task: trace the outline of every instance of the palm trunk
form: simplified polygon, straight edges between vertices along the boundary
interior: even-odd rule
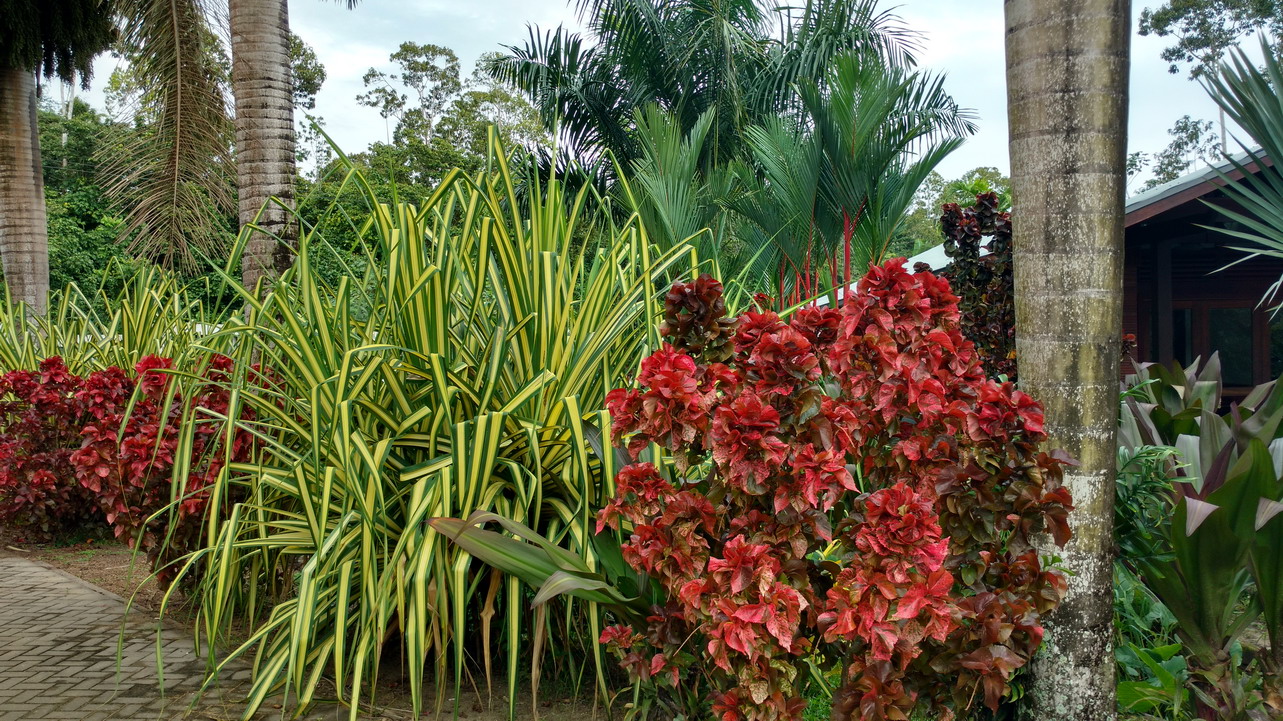
[[[1072,574],[1065,603],[1048,618],[1045,645],[1031,666],[1034,678],[1025,710],[1029,719],[1068,721],[1113,719],[1116,714],[1112,644],[1112,533],[1122,301],[1123,225],[1130,26],[1130,0],[1005,0],[1008,102],[1013,199],[1017,347],[1021,386],[1044,404],[1050,445],[1068,450],[1081,464],[1064,475],[1077,507],[1070,519],[1076,536],[1059,554]]]
[[[271,279],[288,268],[297,236],[297,227],[288,210],[270,199],[276,198],[291,209],[294,201],[295,145],[291,69],[288,51],[289,26],[286,0],[229,0],[232,41],[232,83],[236,114],[235,120],[240,224],[242,229],[254,222],[259,228],[249,238],[242,261],[243,283],[251,289],[261,279]]]
[[[5,278],[14,301],[24,302],[38,314],[44,313],[49,287],[47,225],[37,119],[34,71],[0,66],[0,254]]]

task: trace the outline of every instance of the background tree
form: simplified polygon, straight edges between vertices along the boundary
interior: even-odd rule
[[[513,88],[479,70],[496,54],[483,57],[469,79],[461,79],[458,57],[450,47],[404,42],[389,58],[396,68],[390,72],[371,67],[362,79],[368,91],[357,96],[358,103],[377,109],[385,120],[393,122],[387,143],[375,143],[355,159],[389,180],[402,185],[434,183],[452,168],[475,169],[486,155],[489,125],[496,125],[506,149],[533,149],[549,139],[534,109]]]
[[[1226,51],[1246,35],[1262,30],[1269,32],[1274,38],[1272,52],[1278,54],[1283,47],[1283,0],[1168,0],[1157,8],[1142,10],[1140,17],[1139,30],[1141,35],[1153,35],[1173,38],[1176,43],[1162,51],[1162,58],[1170,63],[1170,73],[1180,73],[1180,63],[1189,63],[1191,76],[1200,75],[1221,59]]]
[[[1022,388],[1044,403],[1049,443],[1066,450],[1080,462],[1064,474],[1076,507],[1070,518],[1076,535],[1061,554],[1071,575],[1064,605],[1049,618],[1044,648],[1032,665],[1033,679],[1026,708],[1029,718],[1082,721],[1114,718],[1116,712],[1112,644],[1112,536],[1122,298],[1122,267],[1130,24],[1129,0],[1008,0],[1005,4],[1008,101],[1013,198],[1017,347]]]
[[[6,27],[0,34],[0,262],[12,297],[43,313],[49,286],[47,220],[44,201],[41,153],[37,128],[36,75],[69,83],[79,78],[83,86],[88,86],[93,58],[107,48],[114,38],[111,3],[107,0],[49,0],[37,3],[21,0],[0,0],[0,16],[5,18]]]
[[[1214,124],[1210,121],[1194,119],[1189,114],[1179,118],[1168,132],[1172,139],[1167,147],[1152,156],[1142,152],[1131,153],[1128,157],[1128,177],[1134,176],[1148,167],[1152,169],[1153,176],[1144,184],[1143,189],[1150,189],[1179,178],[1191,170],[1197,163],[1212,164],[1218,162],[1221,156],[1221,141],[1214,129]]]
[[[323,122],[318,118],[314,118],[309,114],[316,108],[316,99],[327,77],[327,72],[312,47],[295,34],[291,33],[289,45],[293,97],[296,114],[296,160],[300,163],[311,160],[314,167],[322,167],[332,158],[328,144],[317,128]]]

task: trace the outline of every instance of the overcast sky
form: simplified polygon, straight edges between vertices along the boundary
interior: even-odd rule
[[[361,76],[371,66],[388,67],[388,55],[404,40],[445,45],[458,52],[466,76],[481,53],[524,41],[528,24],[551,28],[559,23],[576,24],[570,1],[560,0],[364,0],[352,11],[343,3],[320,0],[293,0],[290,4],[292,29],[314,48],[329,74],[314,112],[325,120],[327,129],[344,150],[359,151],[373,141],[387,138],[387,126],[375,109],[358,105],[353,98],[362,91]],[[963,106],[974,109],[979,117],[979,132],[942,164],[941,171],[946,178],[956,177],[972,167],[991,165],[1006,171],[1008,166],[1002,2],[961,2],[954,0],[890,0],[884,6],[895,7],[910,27],[925,35],[920,61],[924,67],[947,74],[946,87]],[[1168,144],[1166,130],[1184,113],[1214,121],[1217,110],[1198,85],[1184,74],[1171,75],[1160,55],[1165,39],[1133,37],[1130,130],[1130,149],[1154,152]],[[101,88],[116,61],[104,55],[96,66],[94,88],[88,100],[101,109]],[[1139,0],[1133,11],[1159,2]]]

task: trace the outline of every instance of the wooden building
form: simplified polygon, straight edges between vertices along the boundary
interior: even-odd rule
[[[1244,260],[1245,254],[1225,246],[1244,244],[1211,228],[1228,227],[1230,222],[1206,203],[1233,207],[1222,191],[1223,182],[1212,168],[1205,169],[1137,195],[1126,204],[1124,332],[1136,335],[1138,360],[1168,363],[1175,359],[1185,364],[1219,350],[1227,398],[1236,397],[1252,386],[1283,375],[1283,311],[1272,321],[1268,305],[1261,302],[1269,287],[1283,275],[1283,260],[1261,257]],[[1227,164],[1221,168],[1227,172],[1234,166]]]

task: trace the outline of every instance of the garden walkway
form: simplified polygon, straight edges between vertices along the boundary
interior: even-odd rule
[[[155,620],[140,612],[130,612],[123,648],[117,648],[126,604],[122,599],[82,580],[37,562],[0,553],[0,721],[142,721],[180,719],[238,719],[237,701],[243,698],[248,671],[242,668],[227,675],[221,691],[208,693],[193,710],[188,708],[202,677],[203,661],[195,655],[190,635],[174,626],[162,631],[165,695],[161,696],[157,678]],[[327,712],[308,716],[311,720],[341,717],[332,706]],[[282,712],[276,707],[260,718],[282,718]]]

